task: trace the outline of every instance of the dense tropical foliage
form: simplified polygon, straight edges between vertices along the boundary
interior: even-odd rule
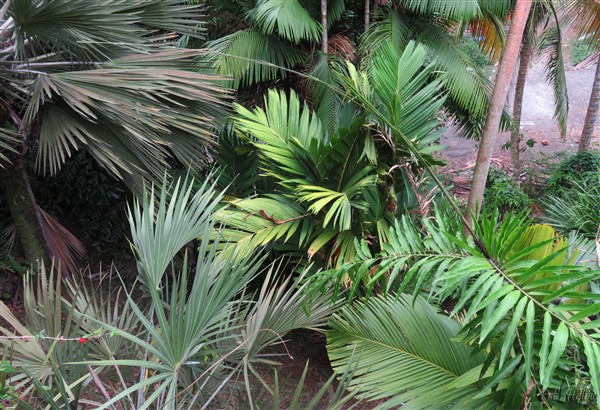
[[[583,19],[578,29],[597,40],[598,16],[585,0],[356,1],[342,0],[157,1],[3,0],[0,7],[0,231],[0,406],[30,409],[217,408],[461,408],[596,408],[600,403],[600,299],[600,156],[594,150],[567,157],[548,171],[550,178],[539,187],[519,186],[520,170],[488,172],[490,158],[482,147],[475,173],[483,191],[470,205],[483,203],[481,215],[465,209],[465,200],[446,171],[441,139],[451,123],[461,136],[480,138],[484,148],[501,128],[519,127],[518,108],[512,125],[505,102],[512,71],[519,73],[515,94],[516,108],[536,41],[548,56],[547,74],[556,96],[555,118],[565,134],[567,101],[562,45],[563,23],[573,26],[577,13]],[[311,362],[301,364],[299,373],[276,367],[292,358],[300,329],[319,331],[328,374],[322,381],[310,380]],[[543,195],[527,196],[534,188]]]

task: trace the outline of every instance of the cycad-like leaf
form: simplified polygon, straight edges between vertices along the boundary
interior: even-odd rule
[[[400,406],[415,409],[441,408],[460,400],[471,408],[495,408],[496,404],[487,398],[482,400],[471,399],[479,390],[477,374],[480,370],[485,358],[483,354],[474,354],[473,349],[453,340],[460,328],[457,322],[436,312],[423,298],[419,297],[414,300],[409,295],[401,295],[397,299],[377,297],[345,308],[330,321],[331,329],[327,332],[329,356],[335,371],[339,374],[343,373],[350,358],[358,364],[350,388],[358,392],[360,397],[368,399],[387,399],[381,408],[396,408]]]

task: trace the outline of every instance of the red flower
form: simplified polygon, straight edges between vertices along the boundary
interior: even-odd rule
[[[84,344],[87,342],[87,339],[82,337],[78,339],[79,343]]]

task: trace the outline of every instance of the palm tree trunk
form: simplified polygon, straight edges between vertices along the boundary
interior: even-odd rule
[[[379,6],[379,0],[374,0],[373,9],[370,16],[370,22],[372,23],[375,21],[377,14]]]
[[[364,0],[364,31],[367,31],[369,27],[370,21],[370,0]]]
[[[513,171],[513,179],[515,183],[520,184],[520,135],[521,137],[520,130],[522,110],[525,83],[529,64],[533,50],[531,45],[524,43],[521,49],[520,61],[515,92],[513,108],[514,129],[511,134],[510,146],[511,148],[511,160]]]
[[[321,13],[322,35],[322,50],[323,54],[328,54],[328,32],[327,9],[327,0],[321,0]]]
[[[17,234],[21,243],[27,264],[34,264],[43,259],[45,255],[45,251],[42,232],[41,228],[39,224],[36,209],[37,205],[31,189],[23,158],[19,158],[13,161],[13,165],[4,169],[0,169],[0,188],[6,197],[13,222],[16,228]]]
[[[583,128],[578,150],[579,152],[583,152],[589,149],[594,128],[600,106],[600,54],[598,58],[592,90]]]
[[[483,195],[499,127],[501,115],[505,104],[511,79],[519,54],[525,27],[533,0],[518,0],[512,15],[512,20],[506,44],[496,77],[491,101],[489,107],[485,125],[481,139],[468,202],[466,217],[468,224],[472,225],[473,215],[477,215],[483,199]]]

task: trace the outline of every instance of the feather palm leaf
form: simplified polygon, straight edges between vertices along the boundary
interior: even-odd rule
[[[350,390],[358,393],[358,397],[370,400],[386,400],[377,408],[391,408],[406,407],[412,409],[439,408],[461,402],[463,408],[494,409],[498,405],[489,397],[475,398],[483,386],[477,379],[486,358],[485,354],[454,340],[461,327],[459,323],[439,313],[422,297],[412,298],[409,294],[396,297],[377,297],[344,308],[330,320],[330,329],[327,333],[328,351],[334,370],[340,374],[344,373],[350,359],[357,364]]]
[[[588,359],[592,384],[597,393],[597,361],[598,343],[594,335],[600,323],[594,317],[600,310],[596,294],[588,290],[590,282],[600,277],[600,271],[569,263],[577,260],[561,238],[544,236],[547,228],[533,227],[525,215],[511,216],[500,222],[497,215],[485,215],[476,230],[477,239],[483,246],[476,245],[473,239],[465,239],[461,229],[449,231],[443,216],[438,214],[435,220],[424,220],[422,229],[406,218],[397,221],[390,233],[390,240],[382,245],[382,252],[373,256],[364,242],[357,248],[358,260],[346,266],[343,272],[356,282],[365,281],[373,285],[383,280],[389,290],[403,291],[410,288],[415,295],[425,290],[440,300],[456,298],[452,314],[464,315],[465,320],[461,335],[468,342],[489,352],[489,357],[481,374],[493,368],[493,374],[486,387],[495,388],[510,374],[519,370],[524,384],[536,383],[542,390],[558,388],[562,377],[574,377],[576,366],[566,360],[574,349],[583,348]]]

